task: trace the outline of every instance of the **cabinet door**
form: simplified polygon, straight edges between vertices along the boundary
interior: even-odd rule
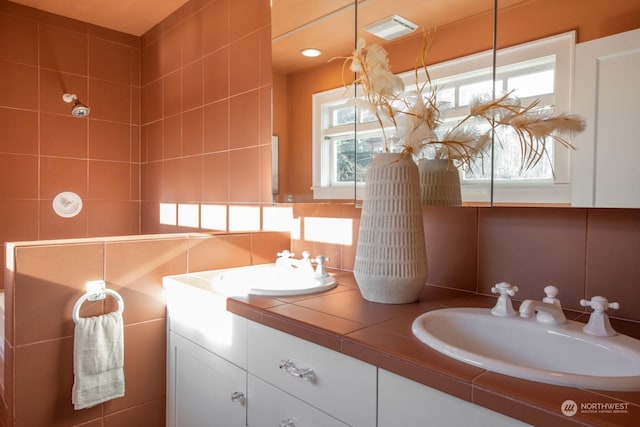
[[[414,427],[427,426],[467,427],[471,425],[475,427],[519,427],[528,425],[519,421],[477,405],[460,399],[384,370],[378,369],[378,427],[387,427],[410,426]]]
[[[167,410],[167,422],[169,427],[223,427],[246,426],[246,371],[234,365],[177,334],[170,331],[169,336]]]
[[[252,427],[308,427],[312,426],[325,427],[346,427],[347,425],[325,413],[278,389],[254,376],[249,373],[248,378],[249,401],[248,406],[248,425]]]
[[[640,152],[638,141],[637,113],[640,88],[638,77],[640,70],[640,28],[630,31],[581,43],[576,46],[575,69],[575,112],[582,115],[587,123],[586,131],[574,137],[574,144],[578,149],[572,152],[573,165],[572,206],[619,207],[640,207],[640,169],[637,165]]]

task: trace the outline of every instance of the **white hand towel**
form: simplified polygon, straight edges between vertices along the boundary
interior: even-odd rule
[[[123,366],[124,356],[123,321],[121,312],[113,312],[108,314],[92,317],[80,318],[75,326],[74,339],[74,383],[72,391],[72,401],[76,410],[91,407],[111,399],[124,396],[125,387]]]

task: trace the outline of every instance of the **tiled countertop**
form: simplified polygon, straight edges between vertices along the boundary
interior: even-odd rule
[[[411,331],[411,324],[418,315],[430,310],[447,307],[493,307],[497,298],[426,285],[418,303],[394,305],[371,303],[362,298],[351,272],[334,272],[339,284],[334,290],[319,294],[296,297],[235,297],[227,300],[227,309],[238,315],[335,350],[463,399],[537,426],[640,426],[640,392],[593,391],[527,381],[499,374],[457,361],[429,348],[414,337]],[[569,398],[579,405],[589,403],[598,404],[616,402],[626,403],[626,413],[606,413],[595,409],[593,414],[582,410],[572,417],[564,416],[560,410],[562,403]],[[640,338],[640,324],[612,320],[613,327],[621,333]],[[582,313],[566,312],[567,318],[575,320]]]

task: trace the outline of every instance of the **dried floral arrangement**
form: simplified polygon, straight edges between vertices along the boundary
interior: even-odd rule
[[[407,94],[402,80],[390,71],[388,55],[385,49],[377,44],[367,45],[364,39],[358,40],[355,52],[344,61],[357,76],[351,84],[357,84],[362,90],[364,97],[356,100],[356,106],[373,114],[382,129],[387,152],[400,152],[418,157],[454,160],[463,168],[470,169],[472,165],[491,144],[491,131],[500,127],[510,127],[517,135],[523,160],[521,168],[525,170],[533,167],[543,158],[547,156],[547,137],[571,149],[575,148],[565,137],[584,131],[585,123],[581,116],[554,112],[548,108],[541,108],[538,100],[523,106],[518,98],[508,93],[494,99],[493,95],[476,96],[471,103],[468,115],[441,136],[436,132],[441,123],[441,107],[438,102],[438,89],[431,81],[427,66],[427,53],[433,37],[425,32],[422,46],[415,65],[416,89]],[[393,136],[385,134],[385,123],[391,122],[396,132]],[[425,71],[426,81],[419,83],[417,71],[421,69]]]

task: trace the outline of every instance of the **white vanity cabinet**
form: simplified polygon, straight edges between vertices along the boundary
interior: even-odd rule
[[[248,322],[249,351],[248,355],[249,393],[248,420],[251,427],[266,425],[285,425],[291,420],[290,425],[298,427],[343,425],[369,427],[376,425],[377,367],[321,346],[254,322]],[[267,422],[263,417],[272,414],[275,418]]]
[[[226,311],[226,298],[207,291],[205,286],[196,278],[185,276],[179,278],[165,277],[163,282],[167,295],[168,349],[167,360],[167,427],[243,427],[247,426],[246,413],[248,401],[247,394],[247,320]]]
[[[218,426],[223,427],[246,426],[246,412],[247,380],[246,371],[176,333],[169,332],[169,389],[167,399],[168,410],[167,425],[174,427],[205,427]]]
[[[470,425],[477,427],[519,427],[528,425],[517,420],[431,388],[385,370],[378,369],[378,427],[387,427],[410,426],[414,427],[429,426],[466,427]]]

